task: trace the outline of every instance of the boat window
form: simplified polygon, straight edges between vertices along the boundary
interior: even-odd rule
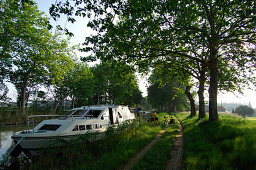
[[[78,125],[76,125],[72,131],[78,131]]]
[[[121,116],[120,112],[118,112],[118,117],[121,118],[122,118],[122,114]]]
[[[94,124],[94,128],[97,129],[101,128],[100,127],[100,125],[98,124]]]
[[[40,129],[39,127],[39,130],[45,130],[52,131],[56,131],[61,125],[47,124],[43,125]]]
[[[86,113],[86,117],[92,117],[97,118],[102,111],[103,110],[89,110],[87,114]]]
[[[101,120],[107,120],[108,116],[105,115],[107,114],[103,114],[101,117]]]
[[[92,129],[92,125],[86,125],[86,129],[88,130]]]
[[[89,110],[85,109],[83,110],[74,110],[76,111],[72,113],[72,116],[82,116]]]
[[[79,125],[79,130],[85,130],[85,125]]]

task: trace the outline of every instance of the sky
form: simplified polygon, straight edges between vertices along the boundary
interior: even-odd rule
[[[46,15],[50,18],[50,21],[53,26],[59,25],[66,26],[70,31],[74,33],[74,37],[71,39],[71,43],[74,45],[83,43],[86,36],[88,36],[94,32],[90,29],[86,27],[87,23],[87,20],[82,18],[77,18],[77,22],[73,24],[69,23],[66,23],[65,17],[62,17],[63,19],[57,22],[52,19],[49,15],[49,7],[56,2],[54,1],[56,0],[34,0],[38,3],[38,7],[40,11],[44,11]],[[238,93],[239,92],[235,92],[235,94],[228,92],[230,93],[225,93],[219,92],[218,99],[218,103],[239,103],[247,105],[250,103],[254,109],[255,107],[256,109],[256,91],[250,90],[245,89],[243,95]],[[148,84],[145,76],[138,76],[139,82],[139,87],[142,92],[143,92],[143,96],[147,96],[147,88]],[[77,55],[80,56],[86,56],[86,54],[77,51]],[[12,93],[12,96],[18,95],[12,90],[10,90],[10,93]],[[208,96],[206,92],[205,97],[207,102]]]

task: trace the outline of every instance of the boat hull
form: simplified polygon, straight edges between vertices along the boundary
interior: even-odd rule
[[[60,117],[56,119],[50,119],[44,120],[31,130],[28,130],[17,132],[12,136],[12,138],[16,144],[21,147],[24,153],[31,155],[36,155],[36,151],[46,147],[54,147],[65,146],[65,144],[70,142],[64,142],[74,137],[78,137],[84,135],[81,139],[83,140],[93,141],[101,139],[105,135],[105,131],[111,126],[115,127],[123,123],[129,122],[135,119],[134,114],[130,112],[128,106],[114,105],[102,105],[98,106],[85,106],[73,109],[70,115],[64,117]],[[41,117],[38,115],[33,115],[33,117]],[[53,142],[51,142],[55,139],[58,139]],[[46,115],[40,115],[42,116],[48,116]],[[75,142],[76,140],[70,140]]]
[[[51,147],[54,147],[53,143],[55,142],[55,145],[57,141],[59,145],[61,146],[62,143],[64,147],[65,141],[71,140],[69,139],[74,138],[78,138],[79,136],[79,135],[67,135],[65,136],[54,136],[36,137],[24,137],[22,140],[22,136],[12,136],[12,138],[15,144],[19,143],[18,144],[20,148],[21,146],[22,151],[29,157],[33,157],[37,155],[40,150]],[[105,135],[105,133],[96,133],[94,132],[92,136],[93,137],[88,137],[88,141],[94,141],[102,139]],[[83,135],[86,135],[84,134],[80,134],[80,136]]]

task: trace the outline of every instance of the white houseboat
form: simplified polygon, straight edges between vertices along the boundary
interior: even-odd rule
[[[100,106],[85,106],[77,108],[72,109],[70,114],[66,116],[62,116],[57,119],[53,119],[45,120],[40,123],[32,129],[30,130],[16,132],[12,137],[13,141],[16,143],[16,147],[13,152],[16,153],[12,155],[17,155],[21,154],[16,152],[21,150],[28,155],[33,156],[40,147],[47,144],[49,139],[59,137],[65,140],[77,135],[82,134],[98,132],[99,133],[105,132],[110,125],[116,125],[128,121],[135,119],[134,113],[131,113],[128,106],[114,105],[104,105]]]

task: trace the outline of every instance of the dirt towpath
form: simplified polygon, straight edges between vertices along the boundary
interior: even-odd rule
[[[179,130],[174,141],[173,149],[171,151],[171,159],[167,162],[166,169],[167,170],[177,170],[181,169],[182,158],[183,152],[183,128],[180,122],[178,121]],[[154,144],[158,141],[165,131],[167,127],[159,133],[151,142],[131,159],[129,161],[125,166],[120,169],[122,170],[130,170],[144,155]]]
[[[120,169],[125,170],[130,170],[144,155],[160,138],[164,132],[165,132],[166,128],[160,132],[154,139],[155,140],[153,140],[134,157],[131,159],[130,160],[123,168]]]
[[[184,142],[183,131],[183,127],[179,120],[178,121],[179,130],[178,133],[175,138],[173,147],[171,151],[171,159],[168,161],[165,169],[168,170],[180,170],[181,168],[182,163],[182,159],[184,148]]]

